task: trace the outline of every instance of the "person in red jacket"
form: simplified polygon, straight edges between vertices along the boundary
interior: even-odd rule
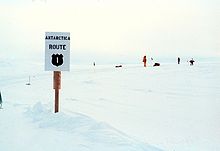
[[[144,67],[146,67],[146,64],[147,60],[146,56],[143,57]]]

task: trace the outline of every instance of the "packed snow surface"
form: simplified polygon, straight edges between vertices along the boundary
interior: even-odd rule
[[[114,68],[114,65],[106,65],[88,66],[78,65],[72,66],[71,72],[62,72],[62,88],[60,91],[60,111],[57,115],[53,113],[54,99],[53,80],[53,76],[52,72],[45,72],[42,65],[35,64],[17,65],[16,66],[6,62],[1,62],[2,69],[0,72],[0,88],[3,100],[3,109],[0,109],[0,150],[9,151],[23,151],[27,150],[36,151],[42,150],[47,151],[55,150],[74,151],[149,151],[167,150],[172,151],[220,151],[220,109],[220,67],[220,62],[197,62],[193,67],[186,64],[163,64],[159,67],[149,67],[145,68],[140,65],[125,65],[121,68]],[[31,77],[31,85],[27,85],[29,74]]]

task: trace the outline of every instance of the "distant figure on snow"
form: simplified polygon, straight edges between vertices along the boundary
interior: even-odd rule
[[[193,65],[195,61],[194,62],[193,58],[189,61],[191,66]]]
[[[143,57],[144,67],[146,67],[146,63],[147,61],[146,55]]]
[[[93,64],[94,67],[96,65],[94,61]]]
[[[180,64],[180,58],[178,56],[178,64]]]
[[[153,67],[154,64],[154,61],[152,57],[151,56],[150,63]]]

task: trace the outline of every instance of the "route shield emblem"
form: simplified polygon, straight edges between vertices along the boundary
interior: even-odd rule
[[[62,65],[63,63],[63,55],[61,54],[54,54],[50,57],[52,57],[52,60],[51,61],[54,66],[58,66],[57,67]]]

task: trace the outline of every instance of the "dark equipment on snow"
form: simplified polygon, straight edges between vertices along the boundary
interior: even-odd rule
[[[152,66],[160,66],[160,63],[156,63]]]
[[[119,68],[123,66],[121,65],[116,65],[115,68]]]

